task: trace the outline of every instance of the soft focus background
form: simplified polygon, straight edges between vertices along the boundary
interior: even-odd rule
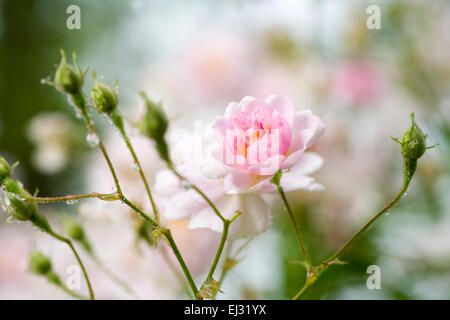
[[[141,104],[137,92],[144,89],[150,97],[161,101],[171,120],[171,128],[193,129],[195,120],[205,124],[223,113],[228,102],[250,95],[264,98],[273,92],[289,97],[299,109],[310,108],[322,118],[327,127],[326,133],[313,150],[324,157],[324,166],[315,177],[326,189],[319,193],[296,192],[288,194],[316,264],[332,252],[358,227],[395,195],[401,185],[401,156],[390,136],[399,137],[410,124],[409,114],[414,111],[431,144],[439,143],[439,147],[428,152],[421,160],[407,196],[349,250],[343,258],[350,264],[331,268],[305,297],[312,299],[450,299],[450,174],[449,170],[450,142],[450,2],[446,0],[424,1],[243,0],[221,1],[75,1],[81,7],[81,30],[68,30],[66,9],[73,1],[0,0],[0,153],[10,162],[21,161],[14,174],[31,190],[40,189],[40,195],[111,191],[113,184],[98,150],[89,148],[85,141],[85,129],[61,94],[40,83],[40,79],[54,73],[61,49],[77,51],[81,65],[97,71],[110,86],[118,79],[122,109],[131,121],[138,120]],[[82,222],[100,260],[130,285],[141,298],[158,299],[185,298],[184,290],[172,272],[164,248],[156,249],[137,236],[138,220],[119,204],[105,204],[92,200],[74,204],[42,205],[40,209],[60,231],[61,215],[72,215]],[[243,260],[228,273],[220,299],[289,299],[299,290],[305,276],[304,269],[290,262],[299,259],[296,241],[285,212],[277,201],[273,203],[273,227],[249,243],[238,256]],[[68,249],[26,224],[6,224],[6,215],[0,211],[0,299],[67,299],[66,294],[27,271],[28,254],[33,249],[41,250],[51,257],[56,270],[65,278],[67,267],[76,263]],[[187,230],[185,222],[169,222],[182,251],[198,282],[204,277],[218,243],[218,235],[208,230]],[[143,206],[148,205],[121,139],[105,120],[97,116],[96,121],[109,148],[127,194]],[[126,299],[131,297],[107,278],[87,256],[83,254],[98,298]],[[133,132],[133,141],[150,177],[162,168],[151,142]],[[381,7],[381,30],[370,30],[366,27],[367,7],[372,4]],[[366,285],[368,266],[374,264],[381,267],[381,290],[369,290]],[[89,76],[85,88],[90,88],[93,79]]]

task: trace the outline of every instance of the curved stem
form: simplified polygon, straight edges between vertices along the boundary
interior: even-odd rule
[[[408,185],[404,185],[404,186],[395,198],[389,202],[373,217],[368,221],[349,238],[336,252],[327,259],[326,258],[326,262],[330,262],[336,259],[366,230],[381,216],[388,210],[397,202],[398,202],[407,189]]]
[[[347,240],[337,250],[337,251],[328,258],[318,267],[320,269],[311,268],[311,270],[308,270],[308,276],[306,281],[304,285],[300,290],[293,298],[293,300],[297,300],[302,298],[310,288],[322,274],[327,268],[331,264],[339,264],[339,258],[352,243],[365,231],[370,228],[375,221],[385,213],[398,202],[407,190],[411,177],[406,177],[405,175],[403,186],[399,193],[397,194],[395,198],[390,201],[374,216],[361,227]]]
[[[57,239],[61,241],[66,243],[70,248],[75,256],[81,268],[85,278],[88,287],[90,299],[95,301],[94,293],[90,281],[83,263],[77,252],[70,239],[64,237],[54,232],[49,233]]]
[[[298,244],[303,255],[306,261],[309,265],[312,265],[311,259],[308,252],[302,237],[301,235],[300,228],[296,221],[292,211],[286,197],[282,187],[278,184],[276,184],[277,188],[278,191],[282,199],[290,218],[292,226],[293,226],[297,240]]]

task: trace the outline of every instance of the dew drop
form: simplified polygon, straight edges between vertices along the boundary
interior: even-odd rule
[[[82,118],[82,114],[80,109],[79,108],[75,108],[75,113],[77,118],[80,119]]]
[[[132,169],[135,171],[139,171],[139,167],[137,163],[135,162],[133,162],[132,165]]]
[[[65,202],[68,203],[66,204],[72,205],[78,202],[76,201],[78,200],[69,200]]]
[[[73,106],[76,106],[74,99],[73,99],[72,95],[68,95],[67,98],[69,104]]]
[[[90,147],[97,147],[99,143],[99,139],[98,135],[94,132],[89,132],[86,137],[87,143],[88,143]]]
[[[192,184],[191,183],[187,181],[183,181],[183,188],[186,190],[190,189],[192,186]]]

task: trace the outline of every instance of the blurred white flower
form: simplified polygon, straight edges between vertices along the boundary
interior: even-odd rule
[[[34,144],[35,148],[32,154],[32,161],[36,168],[42,172],[48,174],[54,174],[64,169],[67,165],[70,158],[69,154],[73,135],[73,125],[69,117],[62,113],[58,112],[48,112],[39,114],[31,120],[27,128],[27,135],[29,140]]]

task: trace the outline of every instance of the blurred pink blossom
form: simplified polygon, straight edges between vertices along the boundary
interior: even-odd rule
[[[332,74],[331,84],[333,92],[347,103],[354,104],[366,103],[376,97],[380,90],[381,81],[380,76],[373,66],[368,63],[360,61],[351,61],[343,64],[336,69]]]

